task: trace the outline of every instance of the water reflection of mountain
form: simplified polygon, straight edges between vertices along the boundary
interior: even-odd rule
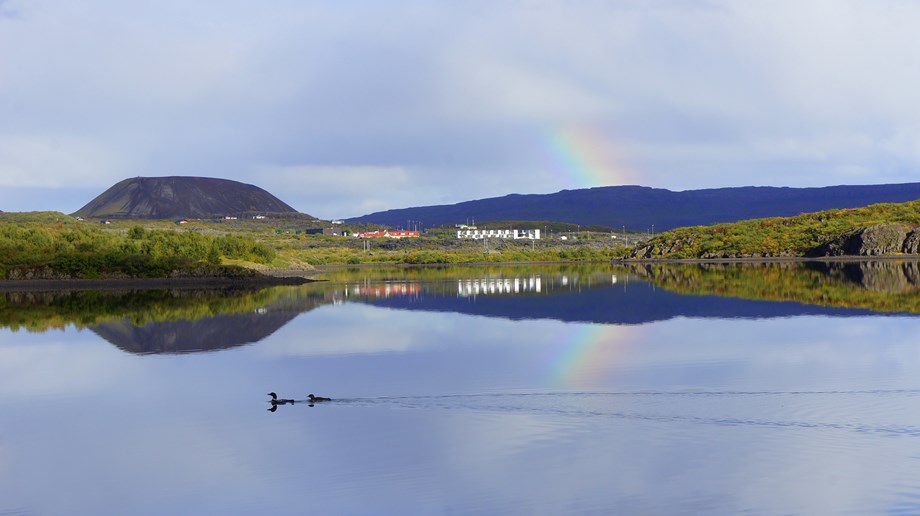
[[[0,325],[16,330],[21,329],[37,332],[73,326],[90,330],[122,350],[133,353],[179,353],[225,349],[258,341],[272,334],[299,314],[333,301],[323,298],[323,291],[312,291],[294,288],[275,287],[257,290],[243,289],[169,289],[134,291],[90,291],[8,292],[0,296]]]
[[[547,319],[608,324],[640,324],[680,317],[701,318],[771,318],[807,315],[844,316],[920,313],[920,269],[917,262],[876,261],[839,263],[705,264],[688,265],[648,264],[623,267],[609,265],[491,269],[410,270],[401,277],[392,271],[370,271],[368,277],[355,272],[334,282],[256,290],[165,290],[118,292],[8,292],[0,295],[0,327],[40,332],[72,326],[86,328],[128,353],[182,353],[225,349],[263,340],[300,314],[322,305],[356,302],[393,309],[448,312],[512,319]]]
[[[126,352],[145,354],[164,354],[222,350],[257,342],[269,336],[299,315],[329,302],[319,293],[311,293],[301,289],[279,287],[252,293],[259,296],[260,300],[256,305],[246,305],[247,310],[228,313],[214,313],[200,317],[148,322],[144,324],[137,324],[133,317],[124,317],[89,326],[92,331],[107,341]]]
[[[873,314],[872,310],[815,306],[788,301],[784,302],[739,299],[713,295],[687,295],[669,291],[649,282],[633,277],[631,281],[618,284],[584,284],[571,288],[545,288],[539,293],[467,296],[435,290],[419,289],[412,295],[397,295],[374,297],[361,297],[349,296],[350,300],[396,309],[450,312],[518,320],[529,319],[551,319],[569,322],[583,322],[609,324],[640,324],[682,317],[701,318],[774,318],[807,315],[848,316]]]
[[[299,311],[273,311],[269,312],[210,316],[195,320],[182,320],[162,322],[153,322],[140,326],[134,325],[128,317],[122,319],[91,326],[90,329],[105,340],[126,352],[142,354],[186,353],[188,352],[221,350],[256,342],[269,336],[282,327],[299,314]]]
[[[490,275],[416,284],[393,281],[383,287],[378,284],[371,290],[357,286],[344,294],[352,300],[398,309],[444,311],[513,319],[553,319],[565,321],[616,324],[638,324],[680,317],[711,318],[769,318],[805,315],[846,316],[895,313],[920,313],[920,268],[917,261],[887,261],[750,263],[744,264],[639,264],[626,267],[599,266],[592,272],[585,270],[575,274],[553,273],[551,269],[543,269],[539,275]]]

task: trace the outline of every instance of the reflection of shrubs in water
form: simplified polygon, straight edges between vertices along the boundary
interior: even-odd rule
[[[51,329],[62,329],[69,325],[83,328],[113,319],[129,318],[132,324],[139,326],[152,322],[199,319],[216,315],[252,312],[275,301],[282,289],[272,288],[258,290],[229,288],[200,290],[186,289],[173,289],[129,291],[13,292],[3,294],[0,298],[0,326],[9,328],[15,331],[22,330],[41,332]]]
[[[885,260],[880,261],[826,262],[795,262],[731,264],[663,264],[659,263],[637,264],[629,267],[633,272],[665,289],[685,294],[708,295],[775,301],[791,301],[822,306],[865,309],[882,312],[899,312],[920,313],[920,261]]]

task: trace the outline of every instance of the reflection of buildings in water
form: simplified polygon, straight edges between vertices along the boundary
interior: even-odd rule
[[[387,283],[382,285],[369,284],[369,285],[357,285],[345,286],[344,297],[387,298],[393,296],[418,296],[421,292],[421,286],[416,283]]]
[[[570,290],[577,290],[621,283],[629,278],[605,274],[584,275],[576,272],[550,275],[536,273],[517,277],[478,277],[453,278],[448,281],[400,280],[377,281],[368,279],[337,285],[331,285],[322,293],[326,303],[339,304],[354,300],[369,300],[393,298],[420,298],[429,294],[437,296],[448,295],[460,297],[472,297],[482,295],[513,295],[550,294],[559,289]]]
[[[345,284],[342,290],[336,289],[324,293],[325,300],[334,304],[344,303],[347,298],[357,298],[369,300],[396,297],[421,297],[425,292],[434,293],[446,293],[443,287],[436,284],[427,284],[411,282],[399,283],[394,282],[379,284],[367,282],[360,284]],[[461,279],[457,280],[457,289],[456,294],[461,297],[484,295],[542,293],[545,289],[543,279],[538,275],[522,278],[499,278]]]
[[[542,280],[540,276],[532,276],[527,278],[499,278],[465,279],[458,280],[458,297],[465,297],[481,295],[517,294],[528,293],[540,293],[542,290]]]
[[[386,282],[375,282],[369,279],[333,287],[323,293],[327,302],[335,304],[345,302],[349,299],[371,300],[398,297],[420,298],[428,294],[435,295],[450,295],[460,297],[473,297],[481,295],[514,295],[551,294],[558,290],[574,291],[589,288],[622,284],[625,289],[629,277],[615,274],[586,274],[576,272],[549,275],[537,273],[515,277],[508,276],[452,278],[448,281],[390,280]]]

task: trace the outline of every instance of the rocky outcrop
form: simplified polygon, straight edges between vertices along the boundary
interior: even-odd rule
[[[644,260],[660,258],[669,258],[682,255],[683,250],[695,247],[697,243],[693,237],[683,239],[658,239],[638,246],[628,255],[626,259],[639,260]],[[713,260],[732,259],[764,259],[794,257],[799,255],[790,250],[781,250],[774,253],[744,253],[744,254],[714,251],[706,252],[698,256],[692,256],[693,259]]]
[[[12,280],[64,280],[73,278],[69,275],[58,271],[48,266],[42,266],[40,267],[15,267],[10,269],[7,273],[7,279]]]
[[[626,258],[640,260],[678,257],[708,260],[731,259],[764,259],[794,257],[870,257],[910,255],[920,255],[920,227],[899,223],[886,223],[859,228],[843,233],[811,249],[779,249],[771,253],[734,253],[717,249],[697,253],[688,250],[701,248],[701,240],[705,235],[688,234],[680,238],[667,238],[666,234],[638,246]]]
[[[920,254],[920,228],[916,228],[908,233],[905,239],[904,243],[902,247],[902,251],[906,254]]]
[[[879,224],[850,231],[819,246],[807,254],[811,256],[887,256],[905,254],[917,254],[920,247],[920,228],[911,228],[903,224],[891,223],[889,224]]]

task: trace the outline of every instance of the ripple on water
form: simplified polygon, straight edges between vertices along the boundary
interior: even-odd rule
[[[581,500],[578,512],[670,512],[677,506],[708,513],[730,513],[771,507],[771,512],[808,513],[887,509],[906,512],[920,508],[920,492],[913,481],[918,463],[920,419],[913,409],[920,394],[915,391],[830,391],[814,392],[554,392],[351,398],[313,409],[295,404],[292,422],[308,417],[311,429],[334,441],[327,447],[351,446],[351,454],[362,457],[362,463],[327,473],[333,493],[343,499],[367,490],[370,481],[378,488],[411,485],[416,492],[433,492],[453,473],[463,477],[456,482],[470,482],[468,475],[481,475],[485,479],[470,491],[469,505],[454,507],[458,513],[508,501],[508,494],[495,494],[487,480],[507,468],[522,478],[512,486],[526,492],[527,476],[554,473],[563,477],[573,463],[582,471],[599,471],[597,478],[562,479],[558,489],[571,490],[573,496],[557,496],[557,500]],[[387,436],[391,424],[403,433],[408,428],[438,428],[444,441],[427,448],[424,434],[408,434],[420,456],[402,457],[401,442]],[[342,432],[342,427],[375,428],[373,435],[360,432]],[[436,508],[437,494],[417,500]],[[435,465],[462,464],[446,474]],[[338,420],[324,429],[328,415]],[[571,512],[572,507],[554,507],[561,512]],[[604,496],[581,496],[587,492]],[[376,472],[375,465],[388,466]],[[494,484],[507,487],[505,480]]]

